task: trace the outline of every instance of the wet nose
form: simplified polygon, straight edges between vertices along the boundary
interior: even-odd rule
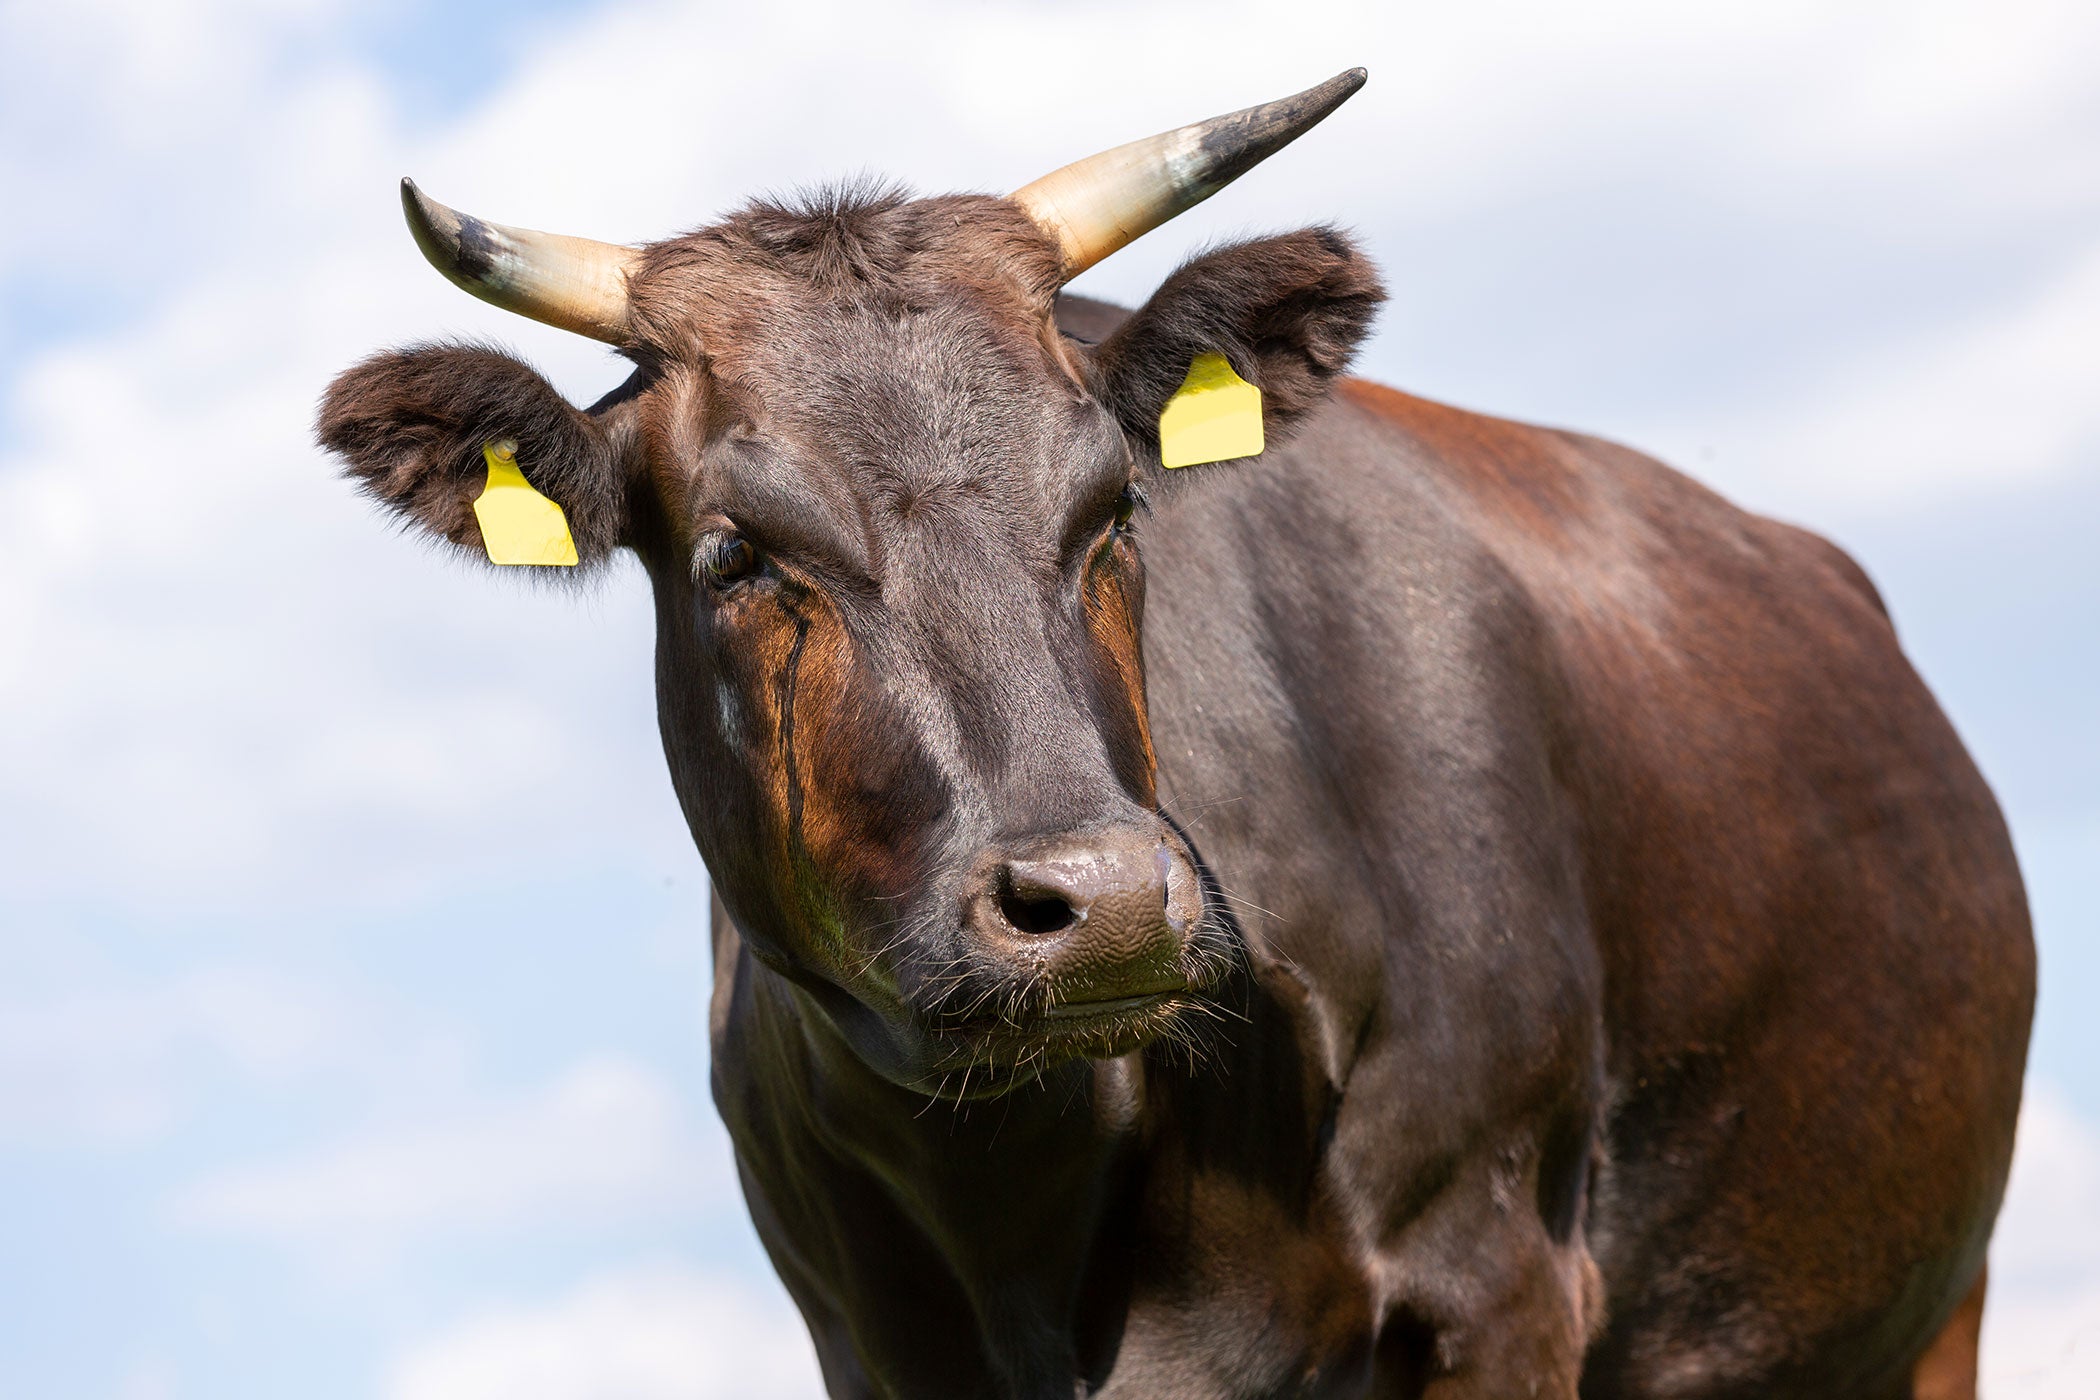
[[[1153,830],[1118,829],[1090,837],[1063,841],[1008,858],[995,869],[981,909],[990,932],[1045,968],[1055,1004],[1098,1002],[1173,990],[1186,984],[1177,963],[1198,910],[1197,881],[1189,860]]]

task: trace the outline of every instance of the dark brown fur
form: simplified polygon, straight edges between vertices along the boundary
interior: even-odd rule
[[[2034,972],[2019,874],[1992,797],[1903,655],[1865,576],[1823,540],[1746,514],[1635,452],[1339,379],[1383,295],[1376,274],[1345,236],[1315,228],[1194,258],[1136,314],[1057,297],[1056,251],[1011,203],[874,190],[762,205],[649,250],[632,284],[635,378],[585,414],[508,356],[475,347],[424,347],[365,362],[330,388],[320,435],[390,509],[470,549],[483,441],[515,437],[527,476],[568,510],[586,560],[629,546],[649,569],[657,605],[659,718],[674,785],[717,887],[714,1082],[754,1219],[840,1396],[1954,1397],[1972,1393],[1983,1262],[2016,1118]],[[1161,861],[1200,872],[1202,913],[1174,952],[1174,996],[1059,1032],[1059,979],[985,931],[986,892],[1011,853],[1133,830],[1157,832]],[[1163,472],[1154,425],[1193,355],[1218,350],[1263,390],[1271,447],[1260,460]],[[712,582],[706,564],[737,537],[755,547],[756,573]]]
[[[321,444],[342,457],[362,489],[407,520],[479,556],[483,542],[471,506],[487,475],[482,446],[506,438],[517,441],[520,468],[536,488],[563,504],[583,564],[602,562],[618,542],[625,511],[624,489],[613,445],[598,420],[570,406],[537,372],[503,351],[473,343],[435,343],[374,356],[341,375],[331,387],[316,428]]]

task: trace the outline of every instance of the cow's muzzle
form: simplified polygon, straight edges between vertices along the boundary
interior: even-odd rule
[[[1114,1015],[1189,990],[1185,953],[1203,907],[1197,872],[1179,844],[1156,826],[1128,825],[1033,845],[985,862],[977,887],[964,906],[968,932],[999,959],[1025,968],[1036,992],[1029,1000],[1046,1021],[1076,1024],[1093,1017]]]

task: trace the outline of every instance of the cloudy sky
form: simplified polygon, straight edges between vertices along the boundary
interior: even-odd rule
[[[536,1400],[806,1393],[809,1349],[750,1236],[705,1090],[705,876],[676,815],[653,729],[646,594],[630,567],[580,597],[460,565],[383,525],[308,444],[312,405],[329,375],[379,345],[450,333],[504,340],[585,401],[621,377],[602,348],[486,309],[428,271],[399,223],[397,178],[501,221],[630,241],[696,225],[751,194],[872,170],[933,190],[1010,188],[1076,155],[1368,65],[1372,84],[1314,137],[1088,276],[1082,290],[1133,300],[1206,239],[1335,219],[1363,233],[1396,289],[1365,372],[1467,406],[1601,432],[1661,454],[1743,502],[1833,535],[1876,575],[1910,649],[2004,799],[2031,885],[2045,971],[2022,1151],[1996,1254],[1985,1366],[1996,1397],[2100,1394],[2100,739],[2100,11],[2079,3],[1274,5],[493,3],[99,0],[0,4],[0,476],[0,1374],[10,1395]]]

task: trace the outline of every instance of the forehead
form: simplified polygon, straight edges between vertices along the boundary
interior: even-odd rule
[[[912,202],[888,195],[856,203],[814,202],[797,210],[757,205],[721,225],[651,248],[633,287],[640,321],[659,355],[695,369],[678,380],[692,390],[666,409],[698,420],[677,436],[733,445],[707,456],[712,485],[740,494],[772,488],[827,497],[840,506],[910,508],[955,495],[997,500],[1008,514],[1034,500],[1057,510],[1120,454],[1120,438],[1082,389],[1080,361],[1054,328],[1050,312],[1057,282],[1056,252],[1028,219],[1006,201],[975,196]],[[675,455],[697,466],[699,455],[687,449]]]
[[[918,305],[817,304],[775,334],[712,359],[711,381],[728,409],[806,455],[820,457],[842,476],[901,486],[939,486],[1009,469],[1015,456],[1033,459],[1059,443],[1085,435],[1094,416],[1072,368],[1052,349],[1047,325],[1018,326],[965,294]]]

